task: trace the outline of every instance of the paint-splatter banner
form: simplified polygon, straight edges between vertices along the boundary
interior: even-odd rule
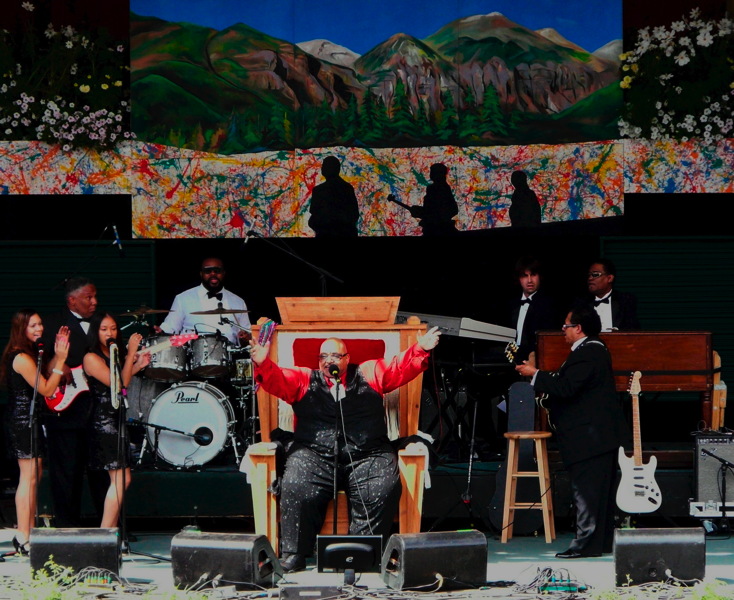
[[[734,139],[724,139],[715,146],[707,146],[694,141],[672,143],[668,142],[643,142],[635,140],[625,140],[625,162],[624,167],[625,179],[624,192],[630,193],[734,193]]]
[[[387,201],[389,193],[408,205],[422,205],[431,164],[444,163],[449,169],[448,181],[459,206],[458,227],[461,231],[511,226],[508,214],[513,188],[509,180],[513,171],[524,171],[543,208],[543,222],[602,217],[623,214],[621,143],[477,148],[440,147],[413,149],[377,149],[333,148],[317,151],[272,152],[225,157],[152,145],[136,146],[132,156],[133,228],[137,236],[149,238],[202,236],[239,237],[252,228],[268,236],[313,236],[308,224],[311,190],[323,180],[320,172],[321,162],[329,154],[339,157],[342,177],[353,186],[360,205],[359,235],[371,236],[420,235],[418,223],[405,208]]]
[[[38,142],[0,142],[0,194],[132,194],[133,204],[132,225],[136,238],[240,237],[251,228],[267,236],[313,236],[307,224],[311,191],[323,180],[319,169],[324,156],[333,155],[341,160],[341,176],[354,186],[360,207],[360,236],[420,235],[419,225],[406,209],[386,200],[390,192],[407,205],[422,204],[431,164],[441,162],[449,168],[448,181],[459,206],[458,227],[462,231],[511,226],[508,213],[513,189],[509,178],[516,169],[526,172],[530,187],[541,201],[543,223],[618,215],[623,213],[623,192],[733,192],[734,140],[729,139],[710,149],[693,143],[621,141],[602,143],[471,148],[448,147],[388,149],[335,148],[225,156],[134,142],[106,152],[61,152],[57,147]]]

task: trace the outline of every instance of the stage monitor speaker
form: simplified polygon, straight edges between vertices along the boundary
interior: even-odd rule
[[[701,526],[692,528],[660,528],[620,529],[615,531],[614,552],[614,561],[617,586],[666,581],[670,578],[686,582],[705,579],[705,531]]]
[[[722,468],[722,462],[707,454],[704,450],[712,453],[727,461],[734,463],[734,439],[731,433],[699,434],[696,439],[695,464],[696,484],[696,502],[722,502]],[[724,469],[726,480],[727,497],[726,504],[734,502],[734,476],[730,469]]]
[[[71,568],[77,574],[89,567],[100,569],[119,575],[122,557],[121,550],[121,541],[118,528],[34,528],[31,533],[30,558],[31,569],[35,571],[46,568],[46,563],[50,561],[57,565]]]
[[[382,556],[381,570],[382,579],[390,588],[398,590],[417,588],[441,583],[441,589],[457,589],[482,586],[486,583],[487,561],[487,541],[484,534],[475,530],[449,532],[435,532],[411,534],[394,534],[388,541]]]
[[[283,576],[283,570],[268,539],[263,535],[231,533],[209,533],[191,529],[186,529],[173,537],[171,543],[171,555],[174,584],[179,587],[200,589],[211,585],[216,581],[217,585],[234,585],[237,589],[254,586],[271,587]]]

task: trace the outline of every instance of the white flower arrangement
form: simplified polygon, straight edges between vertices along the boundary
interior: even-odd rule
[[[673,23],[668,27],[644,28],[640,30],[633,49],[620,55],[623,73],[620,85],[625,91],[624,115],[619,122],[622,137],[686,141],[692,138],[699,138],[708,146],[734,134],[734,24],[731,19],[723,18],[717,21],[700,19],[700,9],[693,9],[689,17]]]
[[[20,5],[27,12],[24,31],[14,35],[6,31],[0,32],[0,138],[6,140],[37,140],[60,145],[65,152],[75,148],[110,148],[123,139],[135,137],[129,129],[129,86],[123,83],[129,71],[125,47],[101,36],[83,35],[69,25],[56,28],[53,23],[37,27],[32,13],[36,9],[32,2],[26,1]]]

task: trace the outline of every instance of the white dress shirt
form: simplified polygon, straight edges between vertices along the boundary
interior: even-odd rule
[[[182,292],[176,296],[171,307],[171,311],[160,326],[164,332],[174,334],[195,332],[201,334],[213,334],[219,331],[234,345],[239,345],[238,336],[239,328],[222,322],[223,318],[230,320],[250,331],[251,325],[247,312],[231,314],[194,315],[190,313],[220,308],[220,302],[224,309],[241,310],[247,310],[244,300],[226,289],[221,289],[222,297],[221,302],[216,297],[207,298],[208,290],[202,285]]]

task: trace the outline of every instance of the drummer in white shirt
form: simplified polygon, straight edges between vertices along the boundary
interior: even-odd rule
[[[203,260],[200,268],[201,285],[187,290],[176,296],[171,307],[171,311],[156,331],[171,334],[187,333],[210,334],[221,333],[233,346],[245,346],[250,338],[250,323],[245,302],[242,298],[224,288],[223,284],[226,276],[223,260],[211,256]],[[232,311],[221,314],[192,314],[203,311],[213,311],[217,309]]]

